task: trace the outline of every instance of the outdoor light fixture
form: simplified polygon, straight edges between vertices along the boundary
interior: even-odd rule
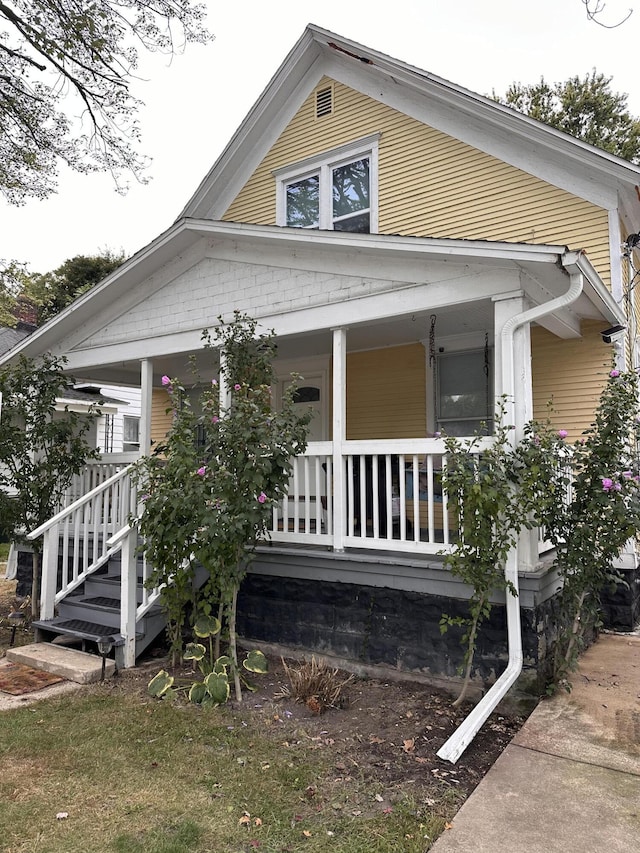
[[[635,249],[640,243],[640,233],[634,233],[627,236],[626,240],[624,241],[623,245],[627,253],[629,253]]]
[[[103,637],[97,640],[97,647],[99,652],[102,657],[102,664],[100,681],[104,682],[106,663],[106,659],[113,647],[113,641],[111,637]]]
[[[10,641],[10,648],[14,645],[17,627],[25,623],[25,615],[23,611],[18,610],[13,612],[9,613],[7,618],[9,623],[12,627],[12,631]]]
[[[609,344],[617,341],[622,338],[626,330],[626,327],[622,325],[616,325],[601,332],[602,339],[604,343]]]

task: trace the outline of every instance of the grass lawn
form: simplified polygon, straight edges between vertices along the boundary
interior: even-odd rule
[[[106,684],[83,688],[77,693],[0,713],[0,836],[6,853],[206,853],[284,853],[290,851],[364,853],[423,853],[446,825],[462,801],[454,787],[443,785],[439,796],[419,797],[399,786],[396,794],[355,767],[337,763],[331,749],[322,749],[321,738],[307,735],[303,726],[285,734],[280,727],[277,707],[259,715],[223,708],[203,712],[200,708],[150,699],[142,690],[130,691]]]

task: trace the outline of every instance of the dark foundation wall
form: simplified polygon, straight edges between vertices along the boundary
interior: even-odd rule
[[[634,631],[640,623],[640,567],[620,570],[621,581],[604,589],[601,594],[600,599],[602,614],[602,623],[605,628],[617,631],[628,632]]]
[[[280,644],[318,654],[327,654],[358,664],[373,666],[383,665],[405,673],[442,679],[455,677],[464,660],[460,628],[454,627],[441,634],[440,621],[443,614],[453,617],[467,615],[466,602],[456,598],[378,587],[371,587],[346,583],[277,577],[261,574],[249,574],[242,585],[239,598],[238,631],[246,638],[256,642]],[[538,607],[522,609],[525,669],[520,690],[537,694],[542,691],[547,667],[548,650],[552,647],[552,604],[550,599]],[[474,683],[484,689],[497,678],[506,667],[508,656],[505,606],[497,603],[481,630],[474,662]]]

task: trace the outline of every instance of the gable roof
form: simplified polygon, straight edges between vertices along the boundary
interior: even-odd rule
[[[625,198],[627,210],[640,220],[640,201],[635,189],[640,182],[640,167],[577,139],[477,93],[331,32],[310,24],[288,55],[179,216],[220,219],[243,185],[251,171],[256,167],[305,99],[325,75],[338,80],[474,147],[603,207],[617,207],[619,194]]]

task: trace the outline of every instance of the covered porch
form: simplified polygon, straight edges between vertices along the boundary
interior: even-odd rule
[[[268,538],[261,548],[254,571],[264,576],[313,581],[317,578],[429,595],[443,579],[442,558],[457,537],[455,511],[442,487],[440,474],[447,462],[441,431],[469,437],[485,423],[488,443],[497,401],[504,398],[515,442],[533,413],[530,328],[536,323],[558,338],[579,338],[585,319],[611,324],[620,318],[617,306],[585,257],[562,247],[349,234],[186,220],[180,223],[29,339],[26,355],[48,350],[67,356],[69,372],[90,382],[133,385],[141,389],[140,454],[149,453],[167,429],[169,400],[161,384],[164,374],[193,385],[189,362],[194,359],[204,382],[218,376],[216,354],[203,348],[202,329],[243,310],[276,334],[278,386],[274,390],[274,406],[292,371],[301,374],[299,405],[315,410],[306,454],[296,459],[287,494],[273,511]],[[138,501],[126,467],[128,459],[104,457],[72,495],[85,494],[37,534],[46,536],[42,612],[50,618],[63,600],[124,547],[123,568],[136,551],[125,526],[128,514]],[[158,592],[135,590],[133,568],[126,579],[123,571],[120,629],[128,666],[136,657],[136,621],[153,607]],[[526,533],[509,562],[510,575],[540,577],[540,556],[546,547],[541,535]],[[79,557],[65,556],[63,530],[88,539],[72,549]],[[553,593],[541,579],[532,588],[532,603]],[[459,583],[451,592],[466,597]]]

